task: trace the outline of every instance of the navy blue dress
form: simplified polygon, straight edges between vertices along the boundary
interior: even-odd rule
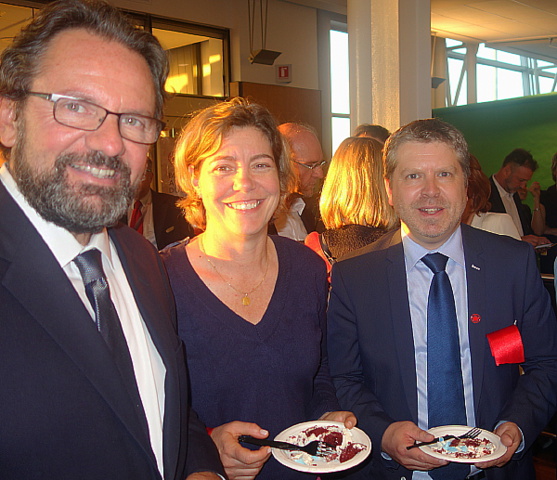
[[[178,317],[179,333],[186,345],[187,358],[191,381],[192,406],[208,428],[236,420],[255,423],[270,432],[270,438],[296,423],[319,418],[324,412],[340,410],[329,374],[325,343],[326,302],[328,286],[324,262],[315,253],[305,246],[283,237],[272,236],[278,255],[279,269],[277,283],[266,313],[257,326],[245,321],[226,306],[208,289],[193,269],[185,252],[184,243],[162,253],[176,299]],[[271,457],[258,476],[257,480],[273,480],[306,479],[314,476],[297,472],[281,465]]]

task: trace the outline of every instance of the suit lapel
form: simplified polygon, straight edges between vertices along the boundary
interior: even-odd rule
[[[0,282],[41,326],[88,379],[145,451],[152,456],[148,434],[141,427],[124,385],[119,377],[110,373],[117,370],[106,345],[96,328],[89,314],[73,286],[49,249],[35,229],[4,188],[0,182],[0,256],[5,258],[9,264]]]
[[[164,231],[166,218],[163,219],[164,211],[161,207],[161,200],[157,192],[151,189],[152,212],[153,220],[153,227],[157,244],[162,237]]]
[[[179,422],[181,407],[179,403],[181,398],[179,394],[180,382],[176,359],[179,341],[171,322],[175,320],[175,312],[170,309],[170,285],[167,285],[167,295],[163,297],[158,291],[153,291],[153,284],[149,281],[154,275],[158,276],[158,272],[153,272],[152,268],[155,263],[144,258],[138,258],[134,248],[129,248],[128,242],[119,240],[121,227],[109,229],[109,233],[115,245],[139,310],[148,330],[152,340],[165,366],[166,371],[165,382],[165,413],[163,433],[164,450],[165,477],[172,478],[171,472],[175,469],[178,460],[178,449],[170,447],[180,444],[180,433]]]
[[[396,230],[391,240],[391,244],[387,250],[386,274],[388,283],[388,292],[390,299],[393,334],[403,383],[404,395],[408,403],[409,410],[415,423],[418,423],[417,390],[415,356],[408,352],[414,352],[414,344],[407,288],[407,282],[403,248],[401,239],[400,230]]]
[[[528,235],[533,234],[533,231],[530,224],[530,220],[527,215],[527,209],[528,207],[523,204],[518,193],[516,191],[513,195],[513,199],[516,206],[524,235]]]
[[[491,189],[490,201],[491,205],[491,209],[490,211],[494,212],[503,213],[507,213],[497,187],[492,176],[490,177]]]
[[[475,411],[479,411],[478,407],[483,379],[484,368],[487,318],[485,318],[487,301],[486,294],[488,290],[485,273],[486,264],[483,255],[483,249],[481,244],[477,239],[473,228],[462,224],[462,232],[466,269],[466,275],[468,302],[468,331],[471,353]]]

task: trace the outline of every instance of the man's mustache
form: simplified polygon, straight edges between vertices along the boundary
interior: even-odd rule
[[[60,155],[56,160],[56,167],[58,170],[62,170],[66,167],[75,164],[88,165],[94,167],[103,167],[112,169],[121,174],[126,175],[131,175],[131,170],[122,160],[120,156],[109,156],[99,151],[83,154],[71,153]]]

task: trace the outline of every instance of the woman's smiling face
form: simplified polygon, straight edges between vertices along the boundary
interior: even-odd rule
[[[260,130],[254,127],[233,127],[224,138],[220,149],[213,155],[204,160],[198,173],[192,181],[205,207],[207,228],[214,228],[220,231],[243,235],[253,235],[267,229],[267,225],[276,209],[280,198],[280,186],[278,172],[269,140]]]

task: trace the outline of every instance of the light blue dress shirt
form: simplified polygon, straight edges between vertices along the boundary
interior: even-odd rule
[[[475,426],[474,400],[472,376],[471,355],[468,333],[468,303],[465,261],[460,226],[443,245],[435,250],[428,250],[415,242],[407,235],[403,228],[402,233],[410,311],[414,343],[418,399],[418,426],[423,430],[428,430],[427,377],[427,305],[430,285],[434,274],[420,259],[427,254],[439,252],[449,257],[446,268],[454,294],[458,326],[461,361],[467,421],[468,425]],[[431,479],[427,472],[414,471],[412,479],[417,480]]]

